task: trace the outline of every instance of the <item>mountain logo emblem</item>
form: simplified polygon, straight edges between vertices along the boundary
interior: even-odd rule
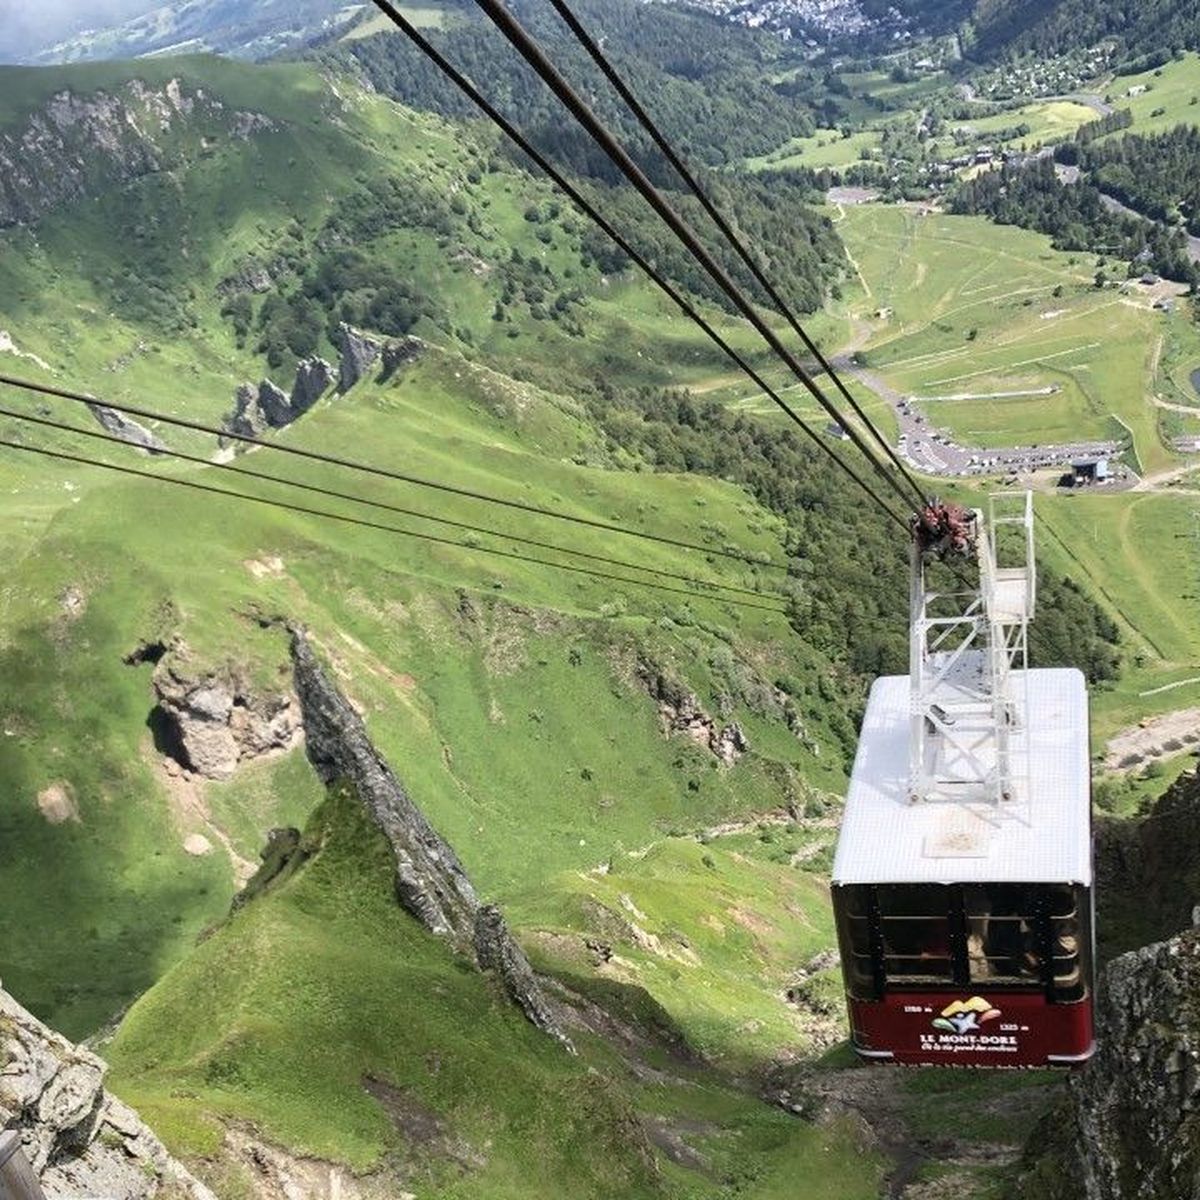
[[[933,1028],[957,1034],[978,1032],[984,1024],[999,1017],[1002,1013],[988,1001],[977,995],[965,1001],[955,1001],[946,1007],[932,1022]]]

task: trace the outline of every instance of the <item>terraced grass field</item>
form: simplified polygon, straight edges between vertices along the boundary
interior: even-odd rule
[[[1160,432],[1160,411],[1153,402],[1163,343],[1169,335],[1180,359],[1200,362],[1200,340],[1183,314],[1159,314],[1142,287],[1097,290],[1092,283],[1096,260],[1052,250],[1046,237],[1013,228],[997,227],[981,219],[922,213],[912,209],[869,205],[847,208],[839,224],[859,271],[863,289],[857,310],[875,326],[862,359],[899,391],[925,402],[931,419],[964,443],[989,447],[1131,436],[1137,465],[1149,473],[1175,461]],[[1009,391],[1046,394],[1001,396]]]

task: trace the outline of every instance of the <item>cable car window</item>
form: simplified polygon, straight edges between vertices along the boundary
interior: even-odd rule
[[[870,887],[861,885],[836,887],[833,891],[846,986],[850,995],[857,999],[869,1000],[880,999],[880,994],[872,951]]]
[[[990,883],[964,885],[963,900],[966,924],[968,969],[971,981],[991,984],[1037,984],[1044,979],[1045,958],[1041,914],[1046,906],[1037,894],[1039,889],[1023,884]]]
[[[954,959],[950,921],[950,890],[942,885],[881,885],[877,888],[884,973],[889,984],[945,983],[954,979]]]
[[[1087,994],[1086,976],[1090,945],[1089,910],[1085,904],[1086,892],[1065,887],[1047,888],[1047,896],[1049,948],[1051,957],[1051,996],[1057,1002],[1071,1002],[1083,999]]]

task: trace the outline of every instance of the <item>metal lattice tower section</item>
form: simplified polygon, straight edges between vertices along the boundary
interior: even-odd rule
[[[1028,744],[1023,724],[1027,706],[1028,625],[1034,615],[1036,598],[1032,493],[1000,492],[990,496],[987,520],[977,511],[975,520],[979,586],[958,591],[931,590],[926,571],[927,561],[915,538],[912,554],[910,673],[911,682],[909,795],[912,802],[984,802],[998,807],[1024,804],[1028,799]]]

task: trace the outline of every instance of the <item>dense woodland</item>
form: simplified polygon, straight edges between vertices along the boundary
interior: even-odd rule
[[[718,18],[692,10],[618,0],[600,4],[590,0],[576,7],[579,16],[669,138],[690,159],[716,168],[772,149],[790,137],[810,134],[816,128],[810,101],[817,97],[819,75],[809,82],[801,59],[775,36],[742,30]],[[615,182],[615,169],[562,115],[561,105],[495,29],[477,14],[464,12],[447,30],[426,32],[450,60],[473,80],[487,80],[489,97],[516,119],[535,145],[581,174]],[[411,106],[459,117],[477,117],[477,111],[418,50],[401,37],[373,37],[329,49],[325,56],[341,65],[357,66],[376,88]],[[669,172],[618,97],[571,34],[547,6],[517,4],[516,11],[523,23],[541,41],[558,67],[631,146],[656,181],[667,182]],[[771,79],[785,74],[788,79],[775,85]]]
[[[818,449],[791,429],[780,429],[683,392],[629,391],[598,383],[585,391],[586,402],[613,445],[635,453],[659,470],[699,472],[738,481],[766,507],[784,518],[789,528],[788,549],[793,561],[792,623],[805,639],[844,667],[847,703],[858,703],[862,679],[883,673],[904,673],[907,662],[907,536],[872,507],[863,493]],[[1094,684],[1117,677],[1119,629],[1072,580],[1041,567],[1039,577],[1043,604],[1031,632],[1032,656],[1039,665],[1076,664]],[[847,723],[846,736],[853,745],[854,725]]]
[[[1200,26],[1192,0],[1109,0],[1102,4],[1087,0],[978,0],[972,16],[973,56],[981,58],[1030,54],[1044,58],[1095,44],[1109,37],[1119,40],[1122,60],[1131,71],[1167,61],[1176,51],[1200,49]]]
[[[1087,181],[1069,185],[1059,182],[1052,161],[1044,160],[1030,167],[988,172],[961,184],[949,198],[950,211],[961,214],[983,214],[1002,224],[1011,224],[1049,234],[1057,248],[1070,251],[1089,251],[1120,261],[1129,275],[1150,271],[1178,281],[1192,283],[1197,279],[1196,267],[1188,257],[1183,233],[1141,218],[1107,211],[1100,190]]]
[[[1200,128],[1181,125],[1172,130],[1156,135],[1134,135],[1085,144],[1077,155],[1078,162],[1092,184],[1136,211],[1156,221],[1171,223],[1182,217],[1192,234],[1200,234]]]

